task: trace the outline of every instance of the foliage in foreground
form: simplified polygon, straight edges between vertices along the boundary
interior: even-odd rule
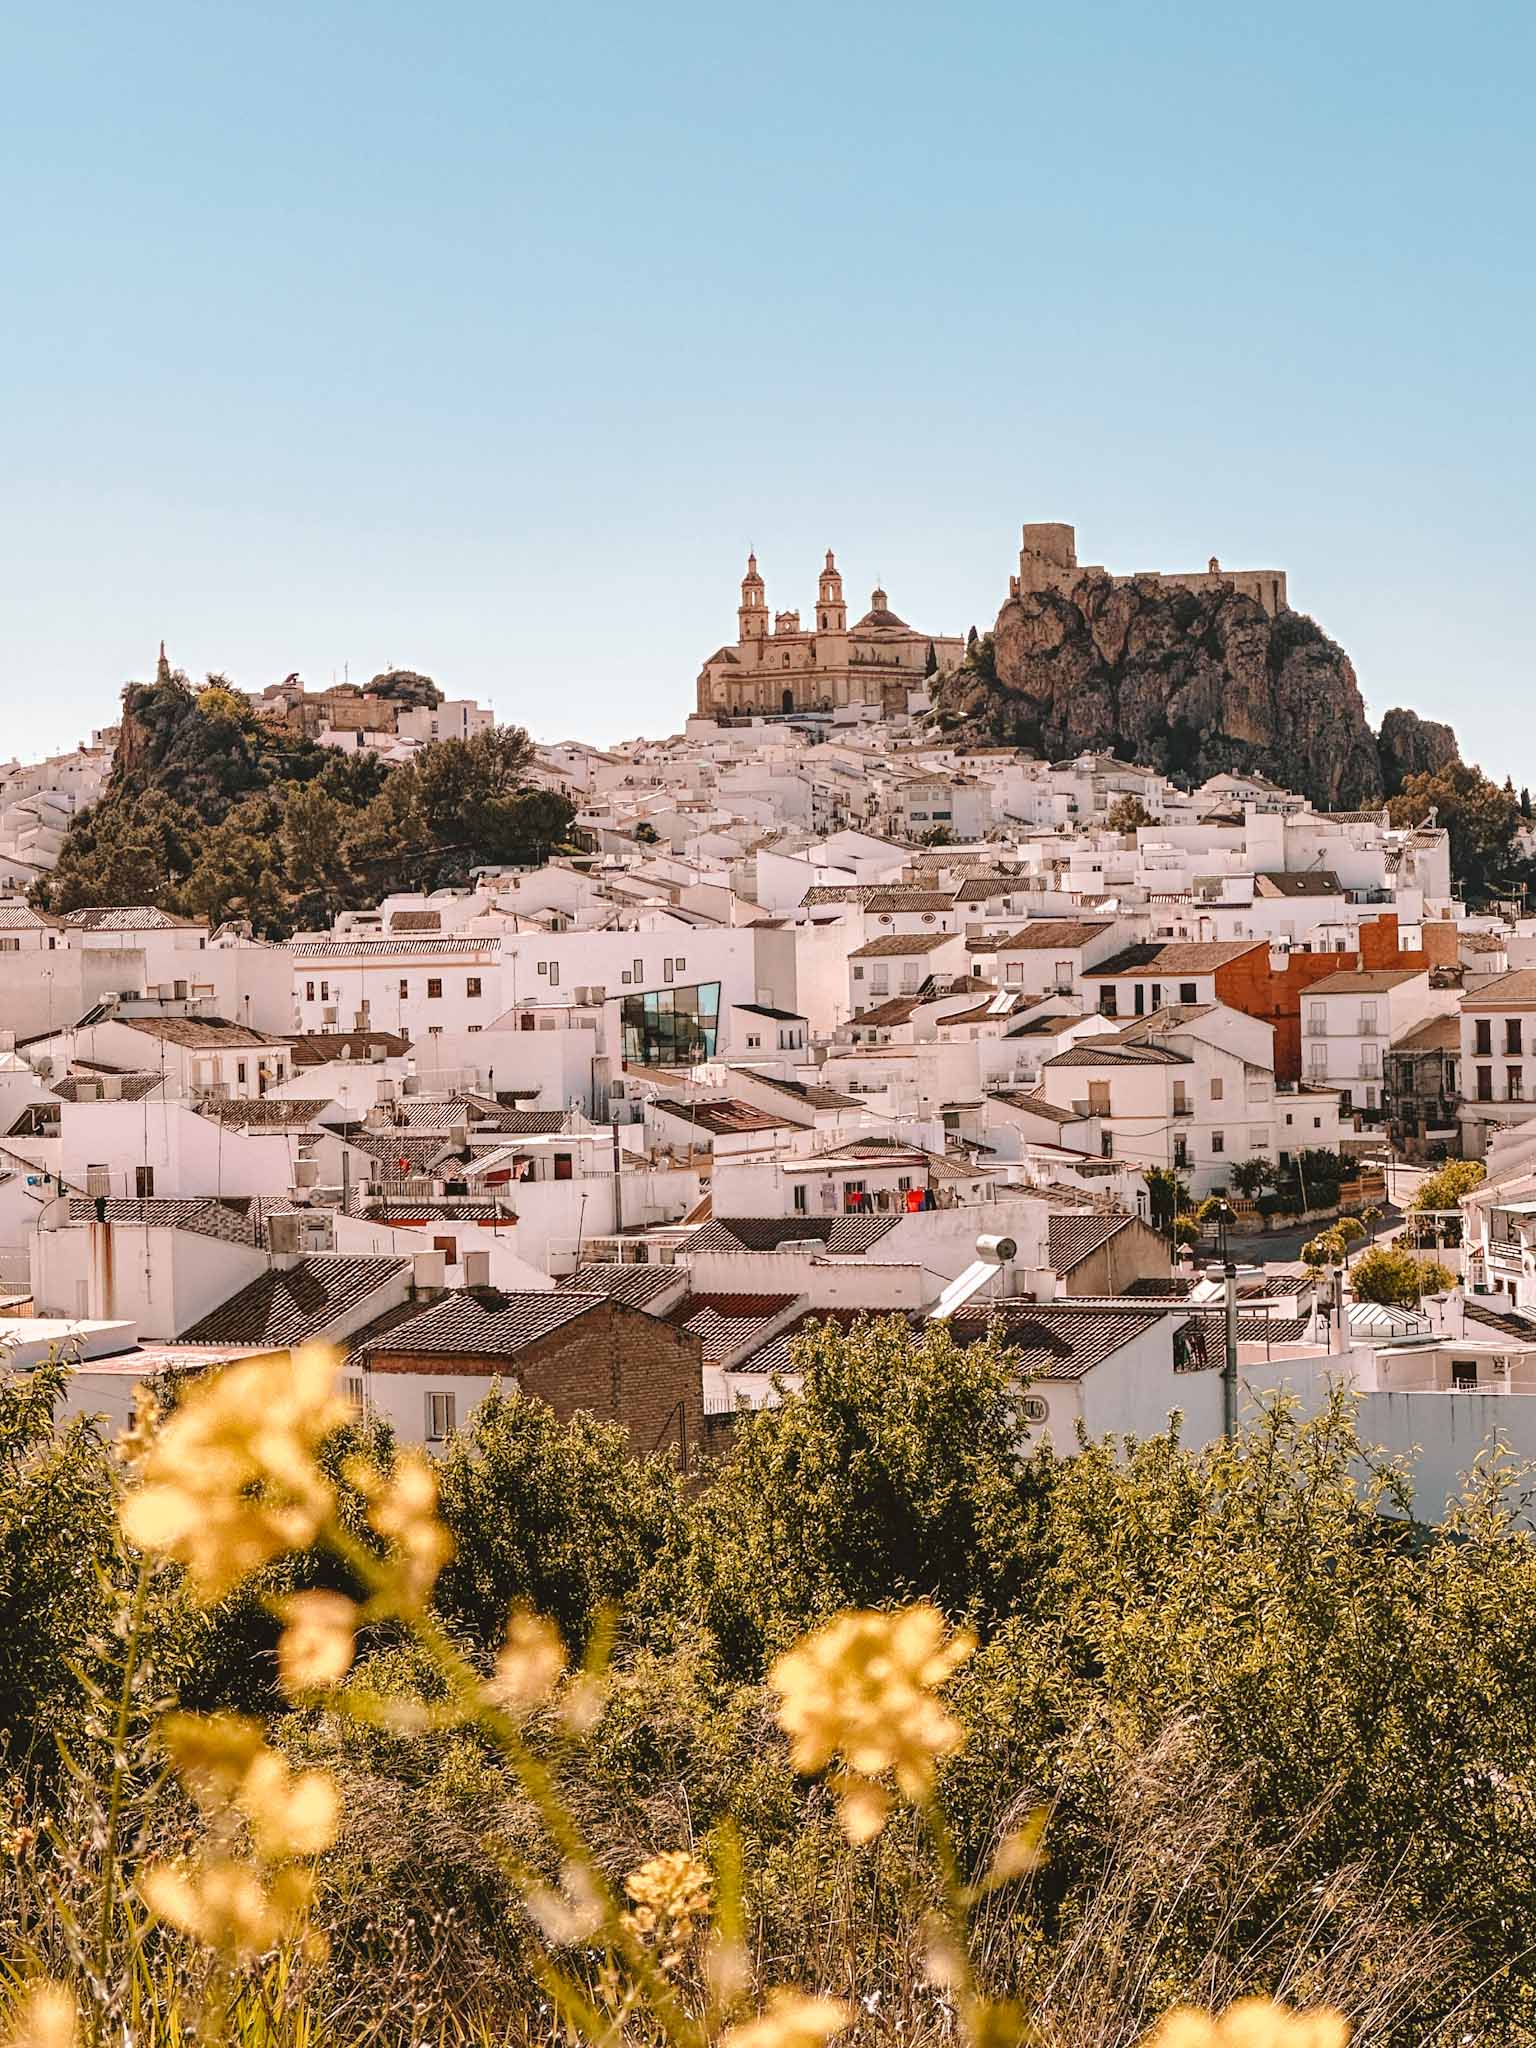
[[[1531,2023],[1536,1547],[1497,1464],[1481,1471],[1443,1539],[1402,1521],[1403,1473],[1365,1459],[1342,1407],[1307,1423],[1276,1409],[1238,1443],[1190,1454],[1175,1439],[1012,1461],[1016,1393],[1003,1351],[873,1326],[817,1333],[802,1355],[806,1391],[752,1418],[714,1485],[693,1496],[615,1432],[516,1400],[490,1403],[437,1474],[333,1408],[320,1381],[291,1395],[263,1384],[255,1434],[240,1381],[115,1454],[82,1425],[55,1437],[48,1420],[61,1376],[34,1374],[0,1405],[0,1625],[21,1653],[7,1670],[9,1858],[0,1871],[6,1954],[21,1977],[64,1982],[87,2030],[293,2038],[554,2040],[556,2007],[596,2039],[774,2044],[807,2039],[1000,2042],[1129,2045],[1182,2001],[1217,2010],[1255,1993],[1348,2012],[1359,2044],[1527,2041]],[[771,1987],[799,1986],[827,2028],[796,2036]],[[74,1517],[47,1543],[49,1506]]]

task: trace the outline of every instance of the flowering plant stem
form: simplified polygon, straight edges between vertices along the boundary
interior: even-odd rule
[[[147,1551],[140,1558],[125,1643],[123,1669],[113,1730],[101,1898],[95,1959],[97,1979],[104,1999],[111,1955],[111,1940],[116,1901],[119,1838],[127,1767],[126,1754],[129,1725],[152,1559]],[[105,2014],[98,2005],[92,2032],[99,2039]]]
[[[529,1748],[517,1719],[488,1702],[484,1677],[464,1657],[424,1605],[400,1616],[432,1661],[458,1711],[490,1738],[510,1765],[567,1869],[575,1870],[600,1913],[600,1931],[631,1972],[672,2048],[705,2048],[707,2033],[684,2012],[665,1976],[642,1941],[625,1924],[612,1888],[591,1856],[580,1829],[561,1798],[552,1774]],[[324,1539],[375,1595],[387,1601],[394,1582],[369,1549],[333,1521],[324,1532]],[[582,2011],[586,2000],[577,1998],[567,2002],[567,2017]]]

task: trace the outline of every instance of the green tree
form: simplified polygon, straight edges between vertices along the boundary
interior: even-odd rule
[[[453,1440],[439,1467],[441,1510],[455,1538],[455,1558],[440,1578],[436,1600],[444,1616],[487,1650],[500,1640],[510,1609],[522,1603],[555,1620],[568,1644],[579,1652],[602,1606],[675,1605],[675,1582],[666,1596],[653,1584],[657,1573],[675,1573],[681,1556],[683,1526],[681,1486],[671,1456],[637,1456],[626,1431],[584,1415],[562,1423],[545,1403],[512,1392],[488,1397]]]
[[[1481,1184],[1486,1179],[1486,1167],[1482,1162],[1474,1160],[1449,1160],[1421,1183],[1410,1204],[1411,1209],[1417,1211],[1452,1210],[1457,1208],[1463,1196]]]
[[[1128,834],[1154,823],[1152,816],[1138,797],[1132,794],[1124,794],[1108,807],[1105,820],[1106,828],[1115,833]]]
[[[250,796],[199,837],[195,862],[177,897],[180,912],[216,923],[233,918],[246,918],[258,934],[278,936],[290,928],[280,849],[276,835],[279,814],[270,797]]]
[[[1416,1307],[1424,1294],[1442,1292],[1454,1285],[1454,1276],[1445,1266],[1432,1259],[1418,1257],[1404,1246],[1394,1243],[1371,1247],[1356,1260],[1349,1279],[1355,1300],[1386,1305]]]
[[[1266,1189],[1275,1186],[1279,1176],[1271,1160],[1255,1156],[1243,1161],[1235,1162],[1229,1169],[1229,1175],[1233,1188],[1244,1197],[1253,1198]]]
[[[859,1321],[848,1332],[826,1323],[797,1339],[792,1352],[803,1387],[741,1419],[733,1449],[696,1508],[690,1570],[699,1610],[732,1670],[753,1674],[808,1623],[839,1608],[927,1596],[951,1614],[988,1624],[1025,1598],[1037,1562],[1039,1513],[1050,1469],[1042,1454],[1021,1463],[1019,1391],[1006,1345],[997,1337],[961,1346],[945,1325],[930,1326],[916,1341],[904,1318]]]
[[[1520,822],[1519,805],[1511,789],[1501,789],[1477,768],[1457,760],[1433,772],[1409,775],[1387,809],[1394,825],[1418,825],[1433,809],[1437,823],[1449,832],[1452,873],[1471,904],[1511,891],[1517,865],[1512,844]]]
[[[1171,1230],[1175,1216],[1183,1210],[1188,1201],[1188,1186],[1173,1169],[1152,1167],[1145,1170],[1142,1177],[1149,1191],[1149,1214],[1153,1226],[1166,1232]]]
[[[295,915],[301,927],[329,923],[346,898],[350,877],[345,850],[350,816],[319,782],[290,784],[285,795],[279,832],[279,843]]]

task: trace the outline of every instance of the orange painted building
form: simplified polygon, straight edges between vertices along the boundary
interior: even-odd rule
[[[1417,971],[1458,965],[1456,926],[1446,921],[1421,926],[1425,944],[1421,950],[1400,947],[1397,913],[1390,912],[1360,925],[1358,949],[1273,954],[1267,942],[1260,942],[1240,957],[1217,968],[1213,977],[1218,1000],[1272,1024],[1275,1030],[1275,1073],[1277,1081],[1296,1082],[1301,1078],[1301,999],[1307,988],[1332,973],[1378,968]],[[1278,971],[1273,963],[1278,959],[1284,962]]]
[[[1425,970],[1457,967],[1457,931],[1449,922],[1426,924],[1423,949],[1402,948],[1395,911],[1360,924],[1358,948],[1320,951],[1274,950],[1268,940],[1141,942],[1083,972],[1085,990],[1097,990],[1101,1014],[1117,1017],[1139,1016],[1164,1007],[1216,1000],[1274,1027],[1274,1070],[1277,1082],[1296,1083],[1301,1077],[1301,1001],[1306,989],[1331,974],[1369,969]]]

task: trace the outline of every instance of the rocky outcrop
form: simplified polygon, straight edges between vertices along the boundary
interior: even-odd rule
[[[1012,598],[1002,607],[989,645],[941,682],[936,706],[946,723],[970,725],[977,733],[1054,759],[1087,749],[1106,751],[1196,783],[1220,771],[1257,772],[1329,809],[1378,803],[1385,793],[1382,761],[1349,658],[1309,617],[1286,610],[1275,617],[1225,582],[1192,592],[1141,578],[1121,582],[1090,572],[1066,595],[1046,591]]]
[[[1408,776],[1421,773],[1434,773],[1460,760],[1459,749],[1453,729],[1445,723],[1422,719],[1411,709],[1394,708],[1384,714],[1378,741],[1386,795],[1396,795]]]

